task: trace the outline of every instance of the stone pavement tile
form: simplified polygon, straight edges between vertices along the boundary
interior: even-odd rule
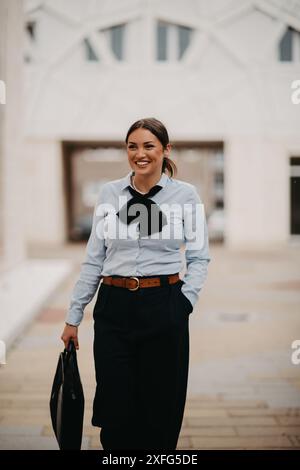
[[[224,408],[224,409],[228,407],[229,406],[225,403],[217,401],[216,402],[212,401],[203,401],[199,400],[192,403],[191,403],[189,399],[187,398],[186,404],[186,408],[193,410],[200,409],[220,409]]]
[[[49,437],[31,436],[23,435],[25,436],[14,436],[9,435],[5,436],[1,436],[0,443],[0,449],[3,450],[58,450],[59,448],[57,443],[54,439]]]
[[[286,415],[287,416],[298,416],[299,418],[300,414],[300,408],[287,408]]]
[[[2,375],[0,375],[1,379],[0,389],[0,393],[2,393],[19,392],[21,388],[21,383],[17,381],[10,380],[4,381],[4,377]],[[1,374],[2,374],[1,370],[0,369],[0,374]]]
[[[237,435],[235,428],[227,426],[228,427],[212,427],[206,426],[208,427],[185,427],[181,429],[180,435],[184,437],[186,436],[190,437],[191,436],[204,436],[208,437],[213,436],[233,436]]]
[[[99,427],[91,426],[93,425],[87,426],[88,425],[84,426],[84,435],[90,437],[99,436],[100,430],[100,428]]]
[[[20,396],[25,402],[25,400],[29,402],[31,397],[35,396],[37,400],[42,400],[49,401],[50,399],[52,384],[47,383],[44,385],[46,385],[44,389],[40,388],[39,389],[33,386],[31,387],[33,388],[22,388],[18,396],[17,394],[16,398],[17,400]],[[1,396],[1,390],[0,392],[0,398]]]
[[[198,404],[199,407],[204,408],[202,407],[209,408],[207,407],[216,408],[255,408],[267,408],[268,406],[266,402],[261,400],[251,400],[241,399],[233,400],[226,398],[225,398],[221,400],[212,403],[208,402],[203,402],[199,401]]]
[[[192,444],[192,448],[197,449],[242,449],[246,450],[263,449],[282,449],[286,448],[288,449],[293,448],[293,444],[290,441],[286,436],[256,437],[239,437],[191,437]]]
[[[87,426],[87,425],[83,427],[83,436],[88,437],[90,437],[99,436],[100,430],[100,428],[98,428],[91,426]],[[49,425],[41,428],[41,435],[44,436],[52,436],[55,434],[51,425]]]
[[[237,434],[241,436],[269,436],[282,435],[291,436],[293,435],[300,436],[300,425],[298,426],[281,426],[275,427],[271,426],[259,427],[253,426],[243,427],[239,427],[241,426],[236,427]]]
[[[28,401],[24,400],[20,396],[20,400],[16,399],[12,400],[4,400],[0,398],[0,410],[7,409],[24,409],[24,408],[28,410],[31,409],[44,409],[49,406],[48,405],[48,400],[49,402],[48,396],[47,399],[39,400]]]
[[[182,437],[180,435],[177,444],[177,449],[190,449],[191,447],[191,442],[189,438],[190,437]],[[102,450],[102,447],[100,441],[99,436],[97,437],[92,437],[89,441],[89,448],[91,449],[95,449]]]
[[[190,449],[192,447],[192,443],[190,438],[189,437],[185,437],[179,436],[176,449],[182,450],[185,449]]]
[[[294,448],[295,447],[296,449],[300,449],[300,436],[296,435],[289,435],[288,437]]]
[[[228,409],[228,415],[232,417],[239,416],[285,416],[289,413],[289,409],[285,408],[267,408],[265,409]]]
[[[187,402],[187,405],[184,412],[185,417],[189,418],[190,417],[225,417],[229,414],[227,414],[227,410],[221,409],[215,409],[209,408],[211,409],[205,409],[203,408],[201,409],[193,407],[194,408],[190,408]]]
[[[31,403],[35,403],[37,401],[41,401],[50,398],[50,392],[44,393],[39,392],[39,393],[30,392],[26,393],[21,392],[11,393],[6,393],[8,392],[2,393],[1,390],[1,385],[0,387],[0,400],[14,401],[19,402],[24,401],[22,402],[29,404],[31,401]]]
[[[29,415],[25,416],[15,415],[5,415],[1,417],[0,418],[0,426],[6,426],[6,425],[10,426],[15,425],[15,426],[22,425],[28,425],[35,426],[39,425],[41,426],[45,426],[50,424],[50,418],[47,419],[42,417],[39,415]]]
[[[278,416],[277,419],[278,423],[281,425],[287,426],[300,425],[300,416]]]
[[[291,389],[286,388],[282,390],[271,389],[269,390],[262,390],[256,393],[258,396],[263,394],[264,397],[267,401],[269,407],[290,407],[288,406],[299,407],[300,405],[300,396],[295,389]],[[240,395],[232,395],[228,394],[228,398],[231,400],[239,400],[243,397]]]
[[[1,436],[0,443],[0,449],[3,450],[59,450],[58,444],[55,438],[39,436],[13,436],[10,435],[6,436]],[[87,450],[89,443],[87,438],[83,438],[82,443],[81,450]]]
[[[238,396],[246,400],[247,399],[252,400],[255,395],[255,390],[258,386],[254,384],[250,386],[249,385],[239,384],[234,384],[226,383],[228,384],[220,383],[216,383],[215,387],[219,387],[221,398],[222,396],[225,400],[227,396],[234,396],[238,397]]]
[[[93,427],[91,424],[92,412],[92,410],[90,410],[86,409],[84,415],[83,426],[87,428],[92,426]],[[99,429],[96,426],[94,427],[97,429]]]
[[[221,400],[221,398],[219,395],[215,395],[211,394],[212,395],[206,394],[192,394],[188,393],[187,398],[191,406],[195,403],[201,402],[199,403],[206,402],[217,402]]]
[[[189,427],[202,426],[239,426],[237,425],[244,426],[277,426],[277,423],[274,417],[229,417],[225,418],[219,417],[205,417],[201,418],[186,418],[188,428]]]
[[[10,426],[1,426],[0,424],[0,436],[4,435],[8,436],[11,435],[21,435],[32,436],[40,436],[42,431],[42,426],[26,426],[22,425]]]
[[[294,366],[295,367],[292,367],[280,370],[279,374],[281,378],[290,379],[294,379],[299,380],[300,376],[300,370],[299,366],[298,368]]]
[[[274,373],[270,374],[269,375],[266,371],[264,374],[260,373],[252,373],[248,374],[248,379],[251,381],[257,382],[256,381],[264,383],[264,382],[269,383],[276,383],[281,381],[282,379],[283,378],[278,375],[280,374],[274,375]]]
[[[103,450],[103,448],[100,442],[100,427],[99,430],[98,436],[91,437],[89,440],[89,449],[94,450]]]
[[[298,379],[294,380],[296,379],[287,379],[291,385],[298,389],[299,391],[300,389],[300,380]]]
[[[0,412],[0,416],[4,418],[5,417],[10,417],[17,416],[20,418],[20,422],[23,418],[30,417],[37,417],[43,420],[48,418],[50,414],[50,410],[45,408],[47,407],[42,408],[38,408],[33,406],[32,407],[28,407],[20,409],[16,408],[6,408],[5,410],[1,410]]]

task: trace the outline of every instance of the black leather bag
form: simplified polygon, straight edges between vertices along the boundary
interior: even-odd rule
[[[50,410],[52,425],[60,450],[80,450],[82,439],[84,408],[84,395],[77,362],[76,348],[72,340],[60,355],[58,361],[51,392],[50,403]]]

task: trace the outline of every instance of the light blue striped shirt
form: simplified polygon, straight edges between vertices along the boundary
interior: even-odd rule
[[[86,248],[85,258],[81,266],[80,275],[72,291],[70,305],[65,322],[76,326],[81,323],[85,306],[92,300],[99,285],[102,276],[114,275],[129,276],[146,276],[171,274],[181,272],[184,266],[181,248],[184,244],[185,248],[186,271],[183,279],[182,292],[194,307],[207,276],[207,268],[210,261],[207,225],[202,202],[194,185],[180,180],[169,177],[166,173],[162,173],[158,185],[162,186],[161,190],[151,198],[168,217],[168,223],[159,234],[141,237],[135,220],[126,227],[127,233],[125,239],[119,230],[114,232],[109,230],[114,224],[118,226],[123,225],[115,213],[132,197],[127,187],[131,184],[131,171],[125,177],[105,183],[100,190],[94,211],[92,228]],[[195,238],[189,235],[193,232],[202,233],[201,242],[195,242]],[[195,224],[196,216],[200,213],[199,204],[202,208],[201,226]],[[174,205],[178,208],[182,208],[182,212],[174,210],[169,213],[163,209]],[[169,228],[169,233],[164,230]]]

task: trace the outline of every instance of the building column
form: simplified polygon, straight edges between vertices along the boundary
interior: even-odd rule
[[[26,215],[23,206],[24,197],[23,184],[24,179],[23,174],[24,163],[22,157],[22,138],[23,118],[22,114],[23,88],[22,72],[23,62],[23,31],[24,25],[22,0],[0,0],[0,80],[4,81],[6,88],[6,104],[0,104],[0,272],[11,268],[23,260],[26,255],[25,237],[23,220]]]

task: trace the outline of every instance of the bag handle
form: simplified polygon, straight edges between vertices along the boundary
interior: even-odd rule
[[[65,347],[63,354],[65,364],[69,361],[70,357],[74,354],[76,350],[75,345],[72,339],[70,339],[67,348]]]
[[[69,353],[72,353],[75,349],[75,345],[73,340],[71,339],[70,338],[67,348],[64,349]]]

